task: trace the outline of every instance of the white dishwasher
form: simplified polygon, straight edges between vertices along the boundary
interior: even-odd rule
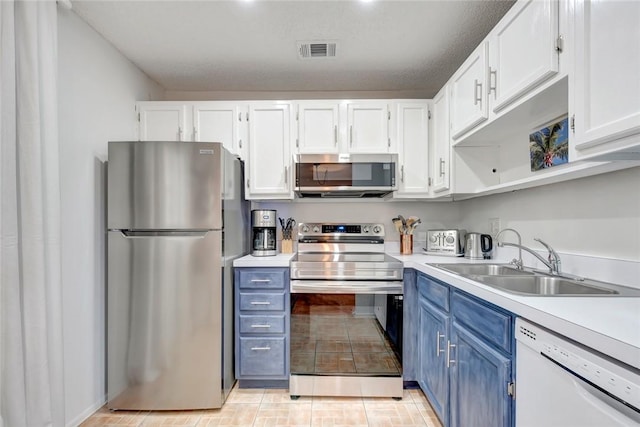
[[[640,426],[640,372],[632,367],[624,365],[568,340],[539,326],[518,318],[516,324],[516,427],[589,427]]]

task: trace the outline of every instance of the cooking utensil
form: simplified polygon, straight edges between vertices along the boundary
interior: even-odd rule
[[[395,218],[393,218],[392,221],[395,227],[399,234],[403,234],[403,228],[402,221],[397,217]]]

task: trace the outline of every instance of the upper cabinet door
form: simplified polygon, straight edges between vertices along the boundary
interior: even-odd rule
[[[299,102],[297,106],[298,138],[296,142],[297,153],[337,153],[339,150],[338,138],[339,126],[339,103],[332,101],[306,101],[304,102]]]
[[[640,133],[640,1],[577,1],[575,13],[575,60],[572,83],[575,121],[575,136],[572,140],[575,148],[579,150]]]
[[[489,45],[490,53],[489,86],[485,92],[492,96],[491,104],[493,112],[497,112],[557,73],[559,69],[559,54],[555,47],[559,29],[558,16],[560,3],[556,0],[519,0],[493,30]]]
[[[486,90],[487,76],[487,62],[488,52],[487,41],[480,44],[454,75],[450,81],[450,106],[451,132],[454,139],[460,136],[488,118],[488,111]]]
[[[433,98],[432,135],[431,145],[433,146],[432,171],[432,188],[434,193],[439,193],[449,190],[450,186],[450,149],[449,126],[449,99],[448,86],[446,86]]]
[[[226,102],[205,102],[201,103],[196,103],[193,107],[193,132],[195,141],[215,142],[222,142],[225,148],[231,152],[239,155],[241,146],[240,128],[243,123],[243,115],[246,116],[247,108],[241,104]]]
[[[187,106],[183,103],[159,102],[141,102],[137,104],[139,116],[139,140],[146,141],[185,141],[190,140],[189,135],[186,135],[185,122],[186,124]]]
[[[291,119],[291,104],[287,102],[256,102],[249,105],[249,147],[248,170],[246,177],[246,199],[293,199],[293,190],[290,149]]]
[[[411,197],[428,196],[429,160],[429,104],[425,102],[399,102],[396,109],[396,121],[397,139],[399,147],[399,189],[394,193],[394,197]]]
[[[389,136],[389,126],[390,114],[387,102],[367,101],[355,103],[349,103],[347,106],[347,147],[349,152],[358,153],[382,153],[395,152],[395,148],[391,151],[391,140]]]

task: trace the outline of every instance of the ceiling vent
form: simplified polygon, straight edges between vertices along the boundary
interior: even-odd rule
[[[318,58],[329,58],[336,57],[337,42],[317,41],[312,41],[310,42],[297,42],[298,54],[301,59]]]

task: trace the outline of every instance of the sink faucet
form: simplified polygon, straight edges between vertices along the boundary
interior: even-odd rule
[[[561,261],[559,256],[555,250],[549,245],[540,239],[535,237],[534,240],[542,244],[548,251],[548,263],[543,263],[549,268],[551,273],[556,275],[561,273]]]
[[[522,251],[523,247],[521,244],[521,237],[519,233],[514,229],[510,228],[506,228],[499,231],[496,235],[496,241],[498,246],[500,247],[505,245],[518,247],[519,252],[518,253],[518,259],[514,259],[510,262],[515,265],[519,270],[523,270]],[[506,231],[510,231],[516,234],[518,240],[518,244],[501,243],[499,240],[499,236]]]

